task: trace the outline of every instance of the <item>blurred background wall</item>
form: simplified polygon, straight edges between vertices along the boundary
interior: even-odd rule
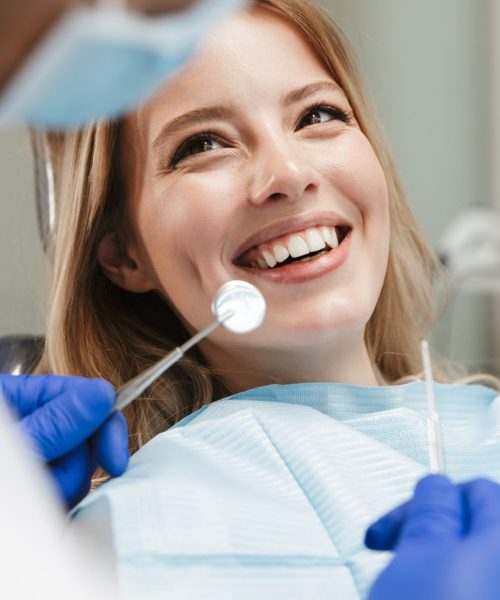
[[[490,28],[491,32],[492,62],[492,133],[492,151],[491,155],[492,175],[492,185],[493,203],[500,214],[500,2],[497,0],[491,0],[491,24]],[[495,350],[496,364],[499,371],[500,369],[500,298],[495,301],[495,316],[493,324],[493,328],[496,333],[494,337],[495,343]]]
[[[28,134],[24,129],[0,133],[0,320],[0,335],[19,333],[43,333],[47,274],[45,261],[37,229],[33,177],[33,167]]]
[[[493,204],[495,188],[499,207],[500,153],[494,158],[495,137],[494,84],[493,72],[500,59],[494,60],[494,45],[498,43],[494,31],[495,19],[499,18],[498,0],[324,0],[322,4],[331,12],[347,35],[355,50],[414,211],[429,241],[436,247],[447,224],[466,207],[474,203]],[[46,268],[36,226],[33,192],[32,163],[27,132],[21,130],[0,134],[0,309],[0,335],[26,332],[43,333],[46,290]],[[493,369],[496,339],[493,323],[496,304],[490,295],[455,294],[452,289],[449,306],[434,333],[434,342],[444,354],[465,362],[473,368]]]

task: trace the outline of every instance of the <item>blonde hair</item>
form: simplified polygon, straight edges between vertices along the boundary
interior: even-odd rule
[[[98,124],[65,135],[48,135],[57,181],[57,222],[52,244],[53,262],[53,284],[44,355],[37,370],[104,378],[117,387],[188,338],[184,328],[169,306],[154,293],[134,294],[118,288],[105,277],[97,262],[98,244],[106,233],[116,232],[125,244],[128,228],[119,153],[124,147],[120,122]],[[365,338],[369,354],[384,381],[393,383],[416,374],[420,369],[419,343],[432,323],[432,290],[434,273],[439,269],[437,259],[423,238],[406,201],[393,163],[376,123],[343,35],[325,14],[306,0],[258,0],[253,4],[266,8],[295,26],[308,41],[347,96],[360,127],[370,141],[385,173],[389,192],[391,236],[388,267],[381,295],[366,329]],[[221,379],[205,362],[202,355],[194,351],[189,358],[184,358],[151,387],[146,396],[126,409],[133,451],[154,435],[203,405],[226,393]]]

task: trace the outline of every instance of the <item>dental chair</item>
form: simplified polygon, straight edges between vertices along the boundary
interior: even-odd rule
[[[40,134],[35,132],[30,136],[35,157],[35,194],[38,228],[44,251],[47,255],[50,239],[54,228],[55,218],[55,208],[54,175],[50,158],[50,151],[44,139]],[[32,372],[43,352],[44,340],[43,336],[23,335],[9,335],[0,337],[0,373],[8,373],[17,375]]]
[[[0,373],[8,373],[16,375],[32,372],[41,357],[43,350],[44,340],[43,336],[15,335],[5,336],[0,338]]]

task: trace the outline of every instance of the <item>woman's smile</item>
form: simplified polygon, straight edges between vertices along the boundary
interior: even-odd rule
[[[315,213],[296,217],[275,223],[261,230],[243,243],[236,253],[236,258],[233,262],[236,266],[245,270],[248,277],[259,276],[276,283],[301,283],[321,276],[341,266],[347,256],[349,241],[352,228],[344,219],[332,213]]]
[[[325,243],[325,248],[312,252],[308,252],[305,256],[295,257],[289,257],[271,267],[264,267],[259,265],[248,267],[243,267],[248,274],[247,278],[257,276],[277,284],[293,284],[304,283],[311,280],[316,279],[341,267],[347,258],[349,250],[350,235],[349,233],[335,246],[331,247]]]

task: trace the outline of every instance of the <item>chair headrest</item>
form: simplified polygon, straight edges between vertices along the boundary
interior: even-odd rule
[[[23,374],[32,372],[42,355],[44,344],[44,338],[40,336],[18,335],[0,337],[0,372],[14,374]]]

